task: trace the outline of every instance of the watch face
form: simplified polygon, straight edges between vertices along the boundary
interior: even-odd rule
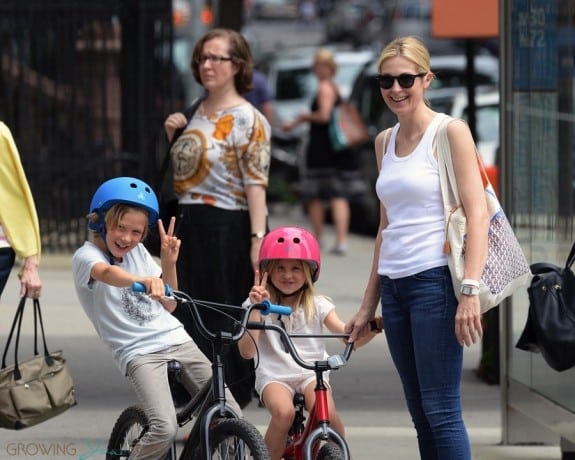
[[[479,289],[472,286],[463,285],[461,288],[461,293],[465,295],[478,295],[479,293]]]

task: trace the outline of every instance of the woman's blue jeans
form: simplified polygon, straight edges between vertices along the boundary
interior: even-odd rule
[[[420,456],[422,460],[471,460],[469,439],[462,416],[460,389],[462,372],[463,348],[456,340],[454,321],[458,303],[453,291],[449,270],[446,266],[427,270],[412,276],[396,279],[381,276],[381,299],[385,333],[392,358],[400,376],[407,404],[417,433]]]
[[[15,262],[15,251],[11,248],[2,248],[0,251],[0,297],[2,293],[9,278],[10,274]]]

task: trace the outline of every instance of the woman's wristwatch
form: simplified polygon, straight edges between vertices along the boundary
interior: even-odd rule
[[[471,279],[464,279],[462,282],[460,290],[461,294],[467,295],[470,296],[474,296],[479,295],[479,282],[475,280]]]
[[[265,235],[265,231],[259,231],[261,232],[257,232],[251,233],[251,238],[263,239]]]

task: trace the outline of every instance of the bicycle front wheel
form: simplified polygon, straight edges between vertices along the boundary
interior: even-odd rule
[[[211,452],[210,460],[271,460],[263,438],[259,431],[255,427],[245,420],[232,418],[219,420],[210,430]],[[201,453],[201,448],[198,447],[195,452],[194,460],[205,460]]]
[[[136,406],[132,406],[124,410],[116,421],[109,439],[106,454],[106,460],[118,460],[128,458],[132,450],[141,437],[149,430],[149,424],[146,415],[142,409]]]
[[[341,447],[331,442],[326,442],[320,449],[316,460],[344,460],[344,454]]]

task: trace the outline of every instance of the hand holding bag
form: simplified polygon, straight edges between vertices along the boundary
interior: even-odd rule
[[[536,263],[531,265],[531,270],[534,275],[530,285],[527,289],[529,298],[528,318],[524,329],[517,343],[516,348],[536,353],[540,353],[549,366],[557,371],[563,371],[575,367],[575,276],[571,268],[575,260],[575,242],[563,267],[548,263]]]
[[[21,329],[26,297],[24,295],[19,303],[3,354],[0,372],[0,427],[17,430],[32,426],[47,420],[63,412],[76,404],[73,381],[61,351],[49,352],[47,347],[39,301],[34,299],[34,357],[24,361],[19,361],[18,356]],[[6,366],[6,359],[10,344],[16,329],[16,337],[14,351],[14,365]],[[39,321],[44,351],[43,355],[38,354],[37,341],[37,327]]]
[[[369,141],[369,134],[366,126],[356,108],[348,102],[342,101],[333,108],[328,128],[330,139],[334,150],[338,152],[344,150],[357,146]]]
[[[485,170],[477,154],[478,164],[481,170],[490,222],[488,238],[488,256],[480,282],[479,295],[482,314],[496,306],[518,289],[527,285],[531,279],[532,275],[522,249],[489,181]],[[448,263],[455,293],[459,299],[461,285],[464,275],[465,244],[467,224],[466,216],[459,196],[446,127],[453,118],[446,116],[439,125],[436,137],[436,147],[442,195],[444,204],[446,240],[445,251],[448,255]]]
[[[171,158],[170,153],[172,146],[185,129],[181,128],[174,133],[163,160],[157,177],[155,190],[158,196],[159,208],[159,216],[166,229],[172,216],[178,217],[178,199],[174,192],[173,179],[171,175],[170,162]],[[161,251],[161,244],[158,226],[156,222],[151,222],[147,236],[143,243],[146,248],[153,256],[160,257]],[[198,96],[184,112],[185,117],[189,122],[204,98]]]

